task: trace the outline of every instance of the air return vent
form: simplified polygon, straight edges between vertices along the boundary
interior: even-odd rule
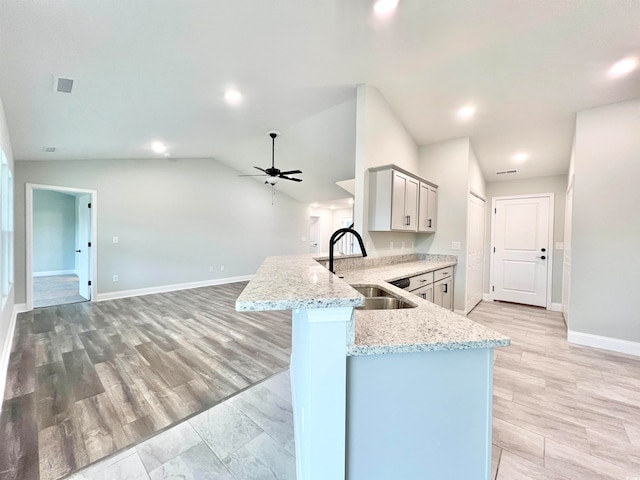
[[[509,169],[511,170],[507,170],[497,171],[496,173],[497,175],[514,174],[518,172],[518,170],[516,169]]]
[[[71,78],[62,77],[54,76],[54,91],[62,93],[72,93],[72,88],[73,90],[75,80]]]
[[[43,146],[42,149],[43,152],[49,153],[53,153],[56,151],[56,147],[50,146]]]

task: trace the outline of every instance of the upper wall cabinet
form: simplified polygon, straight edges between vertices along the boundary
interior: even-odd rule
[[[419,204],[419,209],[418,232],[423,232],[427,233],[436,231],[437,211],[437,188],[429,184],[422,182],[420,183]]]
[[[369,170],[369,231],[378,231],[434,232],[436,227],[437,195],[437,186],[411,173],[392,165],[377,167]]]

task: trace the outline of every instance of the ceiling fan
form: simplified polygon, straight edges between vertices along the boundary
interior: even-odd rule
[[[272,167],[264,169],[256,166],[253,167],[265,173],[254,175],[239,175],[242,176],[259,176],[270,177],[265,182],[265,184],[275,185],[280,179],[291,180],[289,181],[300,182],[303,180],[301,179],[287,176],[287,175],[302,174],[303,172],[299,170],[282,171],[276,168],[274,164],[275,138],[281,133],[275,131],[271,131],[267,133],[272,138]]]

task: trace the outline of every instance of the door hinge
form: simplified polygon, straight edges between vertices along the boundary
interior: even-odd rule
[[[88,203],[88,207],[89,209],[92,208],[92,204],[90,203]]]
[[[495,288],[493,285],[492,287],[492,292],[496,291],[495,290]]]
[[[92,282],[90,281],[88,281],[88,286],[91,286],[92,284]]]
[[[92,247],[92,242],[88,242],[88,247]]]

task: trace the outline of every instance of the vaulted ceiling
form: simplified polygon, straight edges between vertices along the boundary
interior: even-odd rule
[[[264,133],[274,128],[283,132],[276,145],[276,161],[279,168],[304,170],[304,184],[282,186],[290,195],[307,202],[345,197],[334,181],[354,177],[355,87],[363,82],[378,87],[419,145],[469,135],[487,180],[495,180],[495,170],[514,167],[513,154],[526,151],[529,160],[518,165],[520,178],[567,172],[576,111],[640,97],[640,75],[637,70],[624,78],[611,79],[606,72],[615,61],[628,56],[640,57],[640,0],[583,1],[497,0],[401,0],[394,16],[375,17],[370,0],[283,1],[121,0],[80,2],[67,0],[0,1],[0,94],[3,99],[16,160],[147,158],[159,156],[149,148],[154,140],[164,141],[173,157],[213,157],[245,173],[270,163],[270,140]],[[75,78],[74,92],[67,94],[53,91],[53,75]],[[465,104],[476,105],[476,116],[463,123],[456,116],[456,111]],[[237,88],[244,97],[238,106],[227,105],[223,95],[228,88]],[[43,146],[56,146],[56,153],[43,152]]]

